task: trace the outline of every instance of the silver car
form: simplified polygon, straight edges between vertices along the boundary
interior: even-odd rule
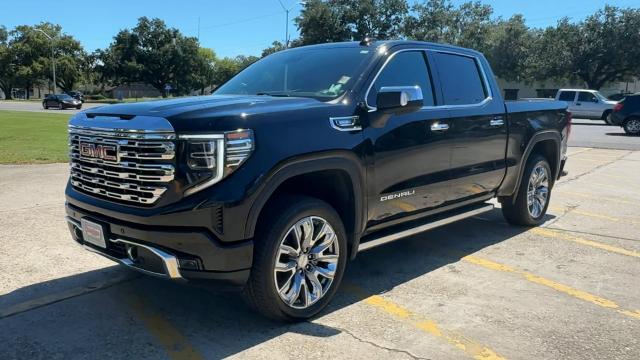
[[[556,95],[556,100],[567,102],[569,111],[573,114],[573,118],[600,119],[604,120],[608,124],[612,124],[610,116],[613,109],[617,102],[608,99],[595,90],[579,89],[559,89]]]

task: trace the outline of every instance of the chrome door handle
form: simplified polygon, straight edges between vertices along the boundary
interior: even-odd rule
[[[433,123],[430,128],[432,132],[433,131],[445,131],[449,129],[449,125],[445,123],[443,123],[435,122],[437,123]]]
[[[495,118],[497,119],[492,119],[490,122],[490,126],[496,127],[505,125],[504,124],[504,120],[500,118]]]

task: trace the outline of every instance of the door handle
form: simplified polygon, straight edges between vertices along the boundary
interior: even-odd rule
[[[496,127],[505,125],[504,124],[504,120],[501,118],[495,118],[491,120],[490,121],[490,126]]]
[[[578,102],[575,104],[579,106],[582,104],[579,102]]]
[[[445,123],[443,123],[435,122],[437,123],[433,123],[430,128],[432,132],[433,131],[445,131],[449,129],[449,125]]]

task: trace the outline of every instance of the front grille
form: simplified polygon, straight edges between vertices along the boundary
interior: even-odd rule
[[[175,175],[175,134],[171,132],[152,132],[125,130],[107,130],[69,125],[70,167],[71,185],[77,190],[91,195],[108,199],[113,201],[146,206],[153,205],[167,190]],[[80,151],[81,142],[84,150],[88,147],[94,150],[104,147],[109,149],[108,157],[93,153],[88,156]]]

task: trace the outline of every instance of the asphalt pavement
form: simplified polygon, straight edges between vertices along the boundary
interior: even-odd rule
[[[64,110],[56,109],[44,109],[40,101],[26,101],[14,100],[8,101],[4,100],[0,100],[0,110],[23,111],[39,112],[50,113],[57,113],[74,114],[80,111],[82,111],[74,108],[72,109],[62,109]],[[84,103],[82,107],[82,110],[105,105],[104,104]]]

